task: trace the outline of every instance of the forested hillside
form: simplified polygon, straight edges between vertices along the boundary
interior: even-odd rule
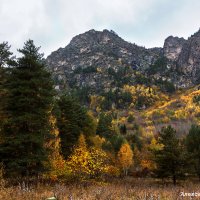
[[[155,180],[170,181],[175,185],[183,180],[193,180],[200,179],[200,151],[199,147],[200,139],[200,92],[198,82],[194,82],[187,88],[175,86],[174,82],[164,79],[152,79],[153,75],[157,74],[161,68],[166,67],[169,58],[163,57],[159,58],[146,69],[138,70],[138,68],[128,67],[118,60],[117,72],[113,66],[108,67],[108,76],[104,73],[104,69],[91,66],[84,68],[78,67],[71,72],[66,71],[66,77],[76,73],[89,79],[87,83],[79,79],[81,86],[74,83],[70,86],[66,82],[74,79],[61,79],[62,84],[57,87],[58,81],[48,65],[50,60],[45,60],[40,52],[40,48],[35,46],[33,40],[29,40],[24,43],[23,48],[18,51],[22,54],[19,58],[13,57],[8,42],[0,43],[0,157],[1,171],[0,176],[2,184],[14,185],[24,181],[29,185],[36,180],[52,183],[71,183],[92,181],[99,182],[119,181],[127,177],[138,178],[151,178]],[[107,87],[96,86],[96,81],[88,91],[84,84],[90,84],[91,77],[95,77],[97,72],[104,75],[99,76],[100,83]],[[130,44],[130,48],[138,48],[146,53],[150,51]],[[154,49],[149,52],[155,56],[158,49]],[[72,40],[78,44],[79,40],[75,38]],[[118,37],[115,33],[106,33]],[[111,80],[108,85],[106,80]],[[185,76],[180,75],[180,79]],[[105,42],[109,40],[104,38]]]

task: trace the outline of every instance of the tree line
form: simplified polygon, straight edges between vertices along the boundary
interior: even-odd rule
[[[93,122],[87,111],[83,108],[72,98],[64,94],[58,97],[54,89],[54,83],[44,61],[43,54],[39,53],[39,48],[35,46],[32,40],[29,40],[25,43],[23,48],[18,50],[23,55],[19,58],[15,59],[10,51],[10,47],[7,42],[0,44],[0,131],[0,162],[3,164],[5,176],[11,176],[15,175],[24,176],[33,176],[38,175],[50,169],[50,157],[56,151],[65,158],[71,153],[73,147],[77,141],[81,132],[93,134]],[[57,133],[59,128],[59,134]]]
[[[125,124],[119,127],[114,126],[112,115],[108,113],[101,113],[96,119],[90,111],[84,107],[67,91],[58,95],[54,89],[54,83],[50,72],[48,71],[42,54],[39,52],[40,48],[35,46],[33,40],[28,40],[19,51],[22,56],[18,58],[12,57],[8,43],[4,42],[0,44],[0,161],[5,177],[27,177],[42,176],[54,179],[61,178],[95,178],[105,176],[122,176],[131,175],[131,170],[138,162],[151,172],[151,176],[163,179],[170,177],[175,185],[178,179],[187,177],[187,174],[200,177],[200,126],[196,125],[192,126],[187,136],[183,138],[178,138],[176,134],[176,130],[170,126],[162,128],[159,134],[150,141],[146,141],[145,148],[142,149],[141,139],[139,134],[125,136],[127,132]],[[134,115],[129,118],[130,123],[134,120]],[[140,129],[135,125],[136,133]]]

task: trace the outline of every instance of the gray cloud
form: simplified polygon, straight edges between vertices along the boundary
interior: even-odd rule
[[[200,1],[198,0],[139,0],[53,0],[1,0],[0,9],[0,41],[8,41],[12,45],[12,49],[16,54],[16,48],[21,48],[25,40],[29,38],[34,39],[36,45],[42,46],[42,50],[47,55],[52,51],[67,45],[73,36],[94,28],[98,30],[107,29],[112,29],[125,39],[129,41],[134,42],[147,47],[162,46],[165,38],[170,35],[174,35],[187,37],[198,30],[200,14],[199,10],[200,6]]]

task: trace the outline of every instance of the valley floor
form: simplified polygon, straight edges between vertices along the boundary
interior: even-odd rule
[[[58,200],[164,200],[191,199],[190,194],[191,196],[196,195],[195,199],[200,199],[200,183],[196,182],[179,182],[178,186],[174,186],[169,182],[164,184],[156,180],[150,179],[145,179],[127,178],[125,179],[120,179],[107,183],[92,182],[67,184],[44,184],[38,183],[37,186],[28,188],[22,185],[14,187],[4,187],[2,184],[0,187],[0,199],[5,200],[45,200],[50,197],[56,195]]]

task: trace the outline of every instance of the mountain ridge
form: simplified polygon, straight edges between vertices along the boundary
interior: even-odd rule
[[[128,74],[130,81],[126,84],[136,84],[135,78],[136,78],[135,72],[137,72],[148,79],[154,80],[153,83],[157,80],[167,81],[173,84],[177,88],[188,88],[200,83],[200,78],[200,30],[187,39],[171,36],[165,39],[163,47],[147,48],[125,41],[113,31],[104,30],[102,31],[97,31],[93,29],[73,37],[69,44],[65,47],[51,53],[46,59],[48,67],[53,73],[53,76],[56,81],[56,89],[62,90],[62,89],[66,88],[70,89],[76,87],[89,87],[94,92],[99,92],[99,90],[109,90],[110,87],[116,87],[116,82],[113,77],[114,73],[118,73],[123,67],[127,72],[121,74],[121,78]]]

